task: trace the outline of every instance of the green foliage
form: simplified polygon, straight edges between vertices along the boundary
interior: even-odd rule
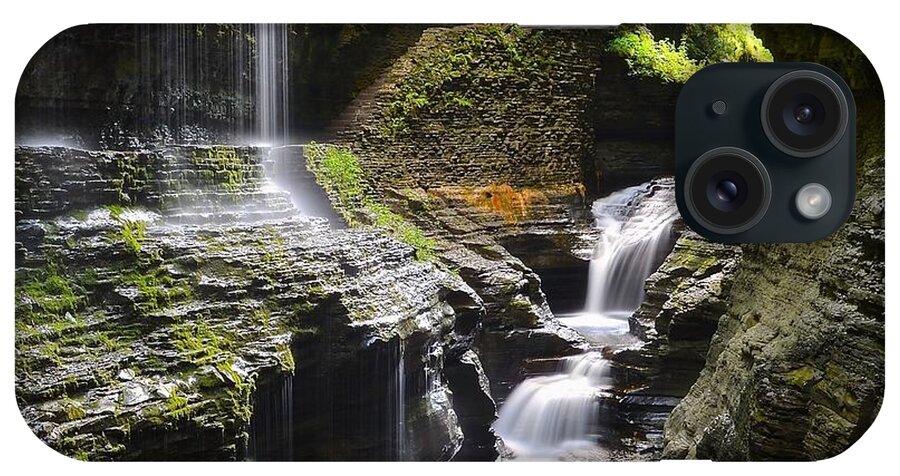
[[[125,210],[124,207],[118,204],[109,204],[104,206],[110,214],[111,218],[118,221],[120,217]]]
[[[143,221],[126,219],[122,216],[127,209],[118,204],[109,204],[104,207],[110,212],[110,217],[120,224],[120,230],[111,238],[116,241],[121,241],[126,251],[131,255],[138,258],[142,249],[142,243],[146,236],[146,225]]]
[[[623,26],[607,46],[609,52],[623,57],[634,75],[660,79],[666,82],[684,83],[694,73],[709,64],[721,62],[750,61],[772,61],[772,56],[748,24],[693,24],[688,25],[677,44],[668,38],[656,40],[650,30],[642,26],[633,27]]]
[[[145,237],[146,228],[144,222],[140,221],[122,221],[122,227],[120,231],[120,236],[127,250],[134,255],[138,255],[141,250],[141,244]]]
[[[624,32],[609,42],[608,47],[609,51],[625,58],[628,65],[633,74],[640,76],[657,78],[667,82],[675,82],[684,83],[694,73],[700,69],[699,65],[688,57],[685,46],[677,46],[668,39],[656,41],[651,32],[645,28],[639,28],[634,31]]]
[[[769,50],[765,48],[760,38],[756,37],[749,24],[689,24],[682,37],[682,42],[685,46],[686,55],[701,65],[723,62],[772,62],[773,58]]]
[[[433,241],[425,236],[421,229],[408,221],[385,205],[368,196],[363,183],[363,174],[357,157],[345,148],[312,142],[306,146],[305,153],[308,160],[308,165],[315,175],[318,183],[331,195],[336,196],[338,202],[338,208],[351,226],[358,226],[360,217],[364,217],[367,223],[384,230],[397,239],[415,248],[417,258],[421,260],[430,260],[434,258]]]
[[[351,206],[355,203],[361,202],[364,196],[364,189],[362,183],[362,170],[356,157],[348,149],[329,145],[322,145],[312,142],[306,148],[307,157],[313,160],[310,164],[319,183],[329,192],[335,194],[343,206]]]
[[[282,369],[288,372],[293,373],[295,370],[295,363],[291,349],[288,344],[276,344],[276,356]]]

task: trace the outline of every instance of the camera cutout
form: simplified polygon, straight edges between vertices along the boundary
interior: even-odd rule
[[[761,120],[764,131],[772,143],[782,151],[790,155],[802,158],[814,157],[830,150],[844,134],[848,123],[847,102],[836,83],[825,75],[813,71],[801,70],[786,74],[778,79],[769,87],[762,101]]]
[[[767,210],[771,197],[771,182],[764,166],[755,156],[742,149],[730,147],[721,147],[707,152],[695,161],[686,177],[686,203],[692,215],[703,223],[704,227],[719,234],[735,234],[748,229],[758,223]]]
[[[855,104],[849,88],[837,74],[822,65],[808,63],[728,63],[710,66],[695,74],[683,87],[676,108],[676,200],[686,223],[703,236],[721,242],[806,242],[824,238],[840,227],[849,215],[855,195]],[[712,104],[727,104],[728,114],[716,113]]]

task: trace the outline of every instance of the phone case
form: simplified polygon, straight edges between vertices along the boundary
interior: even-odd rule
[[[640,460],[692,458],[722,460],[819,460],[842,453],[864,433],[878,413],[884,390],[884,100],[878,77],[862,51],[829,28],[795,24],[627,25],[591,28],[496,25],[177,25],[83,25],[63,31],[37,52],[21,78],[16,99],[15,198],[16,224],[15,389],[22,416],[39,440],[64,455],[83,460]],[[846,78],[858,107],[857,200],[850,220],[832,236],[814,243],[725,245],[705,240],[684,225],[675,206],[673,149],[674,105],[681,85],[701,67],[720,62],[775,60],[821,62]]]

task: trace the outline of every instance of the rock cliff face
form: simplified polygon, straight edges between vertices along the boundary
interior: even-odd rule
[[[646,300],[629,319],[631,333],[640,339],[640,344],[615,353],[612,358],[620,372],[625,388],[618,402],[619,410],[629,416],[629,423],[640,437],[629,441],[635,448],[658,456],[663,444],[663,425],[672,410],[688,392],[704,367],[711,339],[717,328],[719,320],[729,306],[726,298],[733,282],[733,276],[741,261],[740,247],[709,242],[687,228],[679,221],[674,231],[678,238],[672,251],[655,273],[648,278],[645,285]]]
[[[720,319],[701,376],[665,423],[665,458],[758,459],[824,459],[841,452],[858,439],[876,417],[884,392],[884,188],[883,97],[873,70],[860,67],[855,47],[837,34],[817,27],[810,27],[807,44],[767,42],[777,60],[818,60],[851,78],[858,107],[858,196],[849,223],[827,239],[812,244],[746,245],[730,290],[722,296],[729,306]],[[762,26],[756,28],[764,39],[784,34],[784,27]]]
[[[267,51],[261,52],[261,26],[249,24],[166,24],[160,25],[94,24],[71,27],[50,39],[34,57],[25,70],[16,95],[16,140],[18,144],[56,144],[89,149],[136,150],[152,145],[185,144],[240,144],[269,142],[260,139],[259,122],[265,114],[260,107],[260,77],[265,66],[258,61]],[[284,41],[291,54],[272,58],[272,71],[287,71],[287,84],[272,84],[286,89],[291,108],[277,113],[287,118],[293,138],[305,141],[324,133],[350,101],[421,35],[421,25],[350,25],[287,25]]]
[[[419,40],[351,108],[353,120],[338,134],[338,143],[358,156],[362,171],[369,179],[371,192],[424,231],[434,241],[435,255],[473,287],[485,303],[486,314],[476,342],[495,396],[501,399],[521,377],[521,362],[527,358],[575,353],[585,345],[579,335],[556,323],[542,288],[542,280],[529,265],[538,264],[570,277],[586,272],[586,263],[571,256],[572,243],[589,224],[585,216],[584,160],[593,145],[593,133],[590,124],[590,106],[603,31],[595,30],[534,30],[505,24],[426,29]],[[531,246],[529,237],[551,246]],[[569,293],[562,279],[561,294]]]
[[[263,174],[268,150],[227,147],[177,147],[141,152],[91,152],[71,149],[18,147],[16,151],[17,264],[16,283],[16,391],[22,412],[31,429],[58,452],[85,459],[276,459],[333,457],[343,459],[450,459],[462,445],[462,431],[484,432],[495,412],[477,357],[469,351],[473,329],[483,314],[481,299],[457,277],[415,258],[413,249],[375,231],[333,230],[324,219],[299,216],[287,193],[279,191]],[[270,424],[278,413],[295,415],[285,427]],[[461,423],[452,407],[458,404],[465,409]],[[494,444],[482,436],[483,447],[490,451]]]

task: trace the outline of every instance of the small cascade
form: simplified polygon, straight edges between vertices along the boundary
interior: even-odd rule
[[[656,181],[624,189],[594,202],[592,209],[595,219],[595,225],[602,233],[590,263],[586,306],[584,311],[590,314],[629,314],[639,307],[644,297],[644,281],[659,265],[671,248],[671,226],[678,215],[674,194],[674,182],[671,178]]]
[[[392,434],[388,435],[388,441],[392,442],[390,458],[396,461],[404,461],[408,459],[408,442],[406,404],[406,369],[405,358],[406,344],[403,339],[398,339],[395,358],[396,360],[393,381],[389,390],[393,411],[388,413],[392,418],[387,427]]]
[[[644,298],[643,284],[672,248],[671,227],[678,215],[674,195],[674,181],[668,177],[621,190],[594,202],[592,209],[596,226],[601,233],[590,264],[587,297],[583,313],[559,319],[585,336],[595,347],[593,351],[564,358],[555,374],[528,378],[516,387],[501,408],[494,428],[518,457],[553,457],[581,447],[595,445],[600,437],[599,417],[600,397],[613,386],[609,361],[603,357],[602,350],[623,345],[630,341],[627,318],[641,305]]]
[[[279,146],[288,143],[289,113],[289,71],[288,26],[283,24],[258,24],[256,28],[256,54],[255,58],[256,74],[256,120],[258,128],[259,139],[262,143],[272,146]]]
[[[593,444],[594,421],[598,410],[597,393],[610,385],[609,372],[609,362],[598,352],[590,352],[565,358],[560,362],[557,374],[527,379],[513,391],[501,409],[498,419],[494,426],[496,432],[517,455],[533,457],[551,456],[560,452]]]

